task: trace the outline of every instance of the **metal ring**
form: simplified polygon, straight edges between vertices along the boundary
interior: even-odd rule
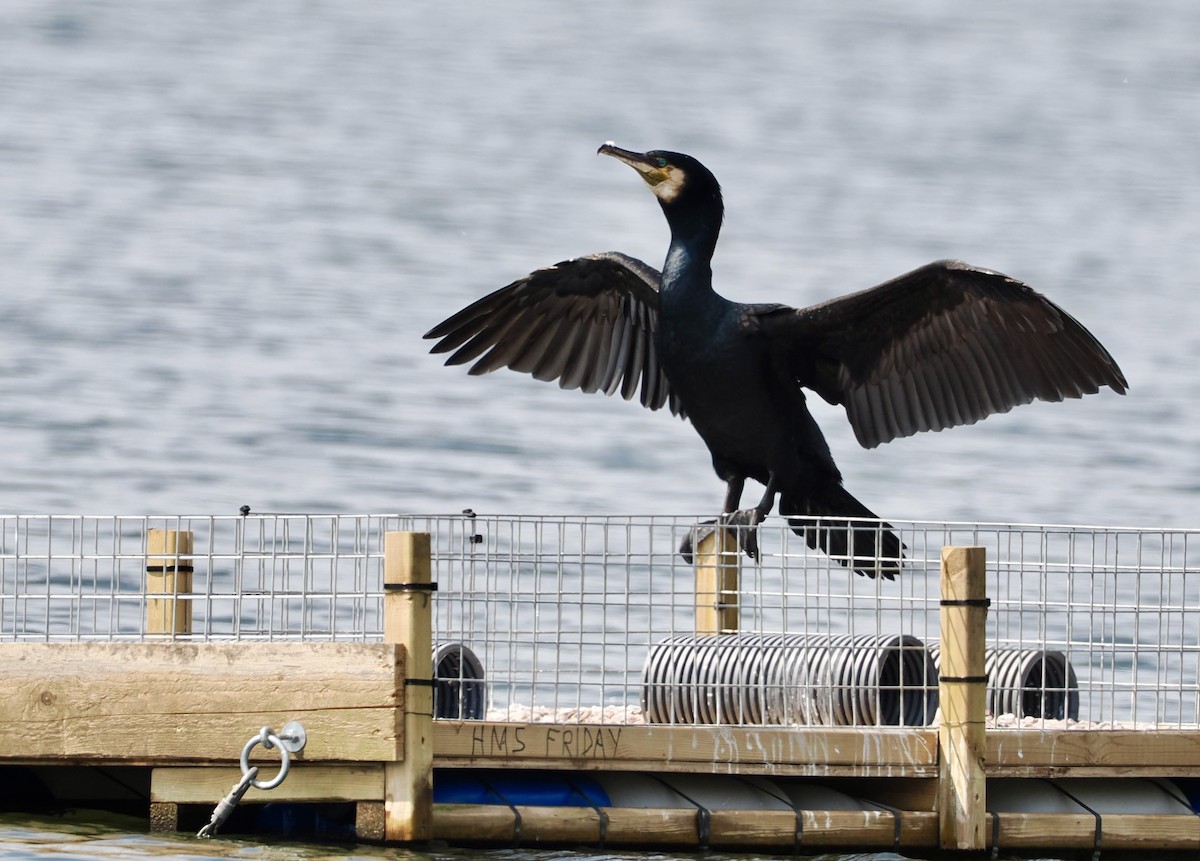
[[[263,726],[258,735],[250,739],[243,749],[240,762],[243,776],[250,771],[249,756],[254,747],[261,743],[265,749],[269,750],[275,748],[279,750],[281,758],[280,770],[276,777],[269,781],[251,780],[251,785],[260,790],[270,790],[280,785],[287,776],[290,766],[290,753],[279,737],[271,732],[271,728]]]

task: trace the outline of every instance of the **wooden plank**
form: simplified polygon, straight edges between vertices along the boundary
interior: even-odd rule
[[[382,802],[384,795],[383,764],[342,766],[332,765],[298,764],[291,767],[285,780],[275,789],[267,791],[250,788],[243,798],[243,803],[293,802],[300,803],[318,803],[369,800]],[[153,769],[151,777],[151,802],[216,805],[243,776],[239,766],[226,767],[182,767]],[[278,771],[269,763],[262,763],[259,780],[271,780]]]
[[[643,846],[648,838],[654,846],[698,846],[696,810],[690,809],[660,808],[656,809],[606,808],[605,813],[608,819],[606,843],[616,846]]]
[[[403,648],[388,644],[262,642],[258,643],[136,643],[0,644],[0,674],[6,693],[0,700],[0,760],[141,764],[236,762],[246,741],[265,725],[279,730],[289,720],[301,720],[308,733],[308,746],[295,757],[299,761],[387,761],[396,759],[403,737],[396,724],[397,709],[403,705]],[[254,759],[266,762],[277,756],[258,747]]]
[[[742,773],[819,776],[933,777],[937,774],[936,731],[926,729],[836,728],[788,728],[643,725],[565,725],[436,720],[433,725],[436,767],[514,767],[598,770],[666,770],[705,773]]]
[[[900,811],[899,844],[896,843],[896,817],[889,811],[827,811],[805,810],[801,812],[801,848],[853,847],[857,849],[930,847],[937,845],[938,835],[937,815],[931,811],[922,812]],[[716,848],[790,848],[795,845],[796,817],[791,811],[777,811],[720,810],[712,813],[712,845]]]
[[[1103,776],[1200,776],[1200,730],[1036,730],[1002,729],[987,732],[986,771],[989,776],[1068,776],[1072,775]]]
[[[505,805],[433,805],[433,837],[457,843],[470,842],[505,845],[514,844],[516,815],[521,819],[520,845],[553,844],[597,845],[601,819],[593,808],[516,807],[516,812]],[[1200,850],[1200,817],[1189,815],[1108,814],[1102,817],[1102,847],[1107,850],[1173,851]],[[608,821],[605,845],[649,848],[699,845],[696,810],[683,808],[646,809],[603,808]],[[896,821],[889,811],[805,811],[801,811],[801,849],[851,847],[862,850],[893,847]],[[1001,813],[998,838],[1001,849],[1091,850],[1095,842],[1095,817],[1083,814]],[[791,811],[718,810],[711,813],[710,847],[751,850],[790,849],[795,847],[796,817]],[[936,848],[940,838],[937,814],[930,811],[900,811],[900,848]],[[990,846],[991,816],[985,816],[985,832]]]
[[[938,731],[940,757],[937,806],[940,817],[940,845],[942,849],[979,850],[984,847],[985,780],[984,761],[986,724],[986,670],[985,665],[986,607],[985,549],[981,547],[943,547],[941,558],[941,605],[940,609],[941,653],[939,700],[942,717]]]
[[[397,718],[403,721],[404,748],[400,761],[388,765],[385,770],[385,831],[388,842],[424,841],[429,839],[431,826],[433,742],[432,590],[431,537],[429,533],[390,532],[385,534],[384,585],[384,637],[387,642],[400,644],[408,656],[406,687],[406,711]]]
[[[512,846],[515,842],[526,846],[543,842],[566,844],[599,844],[600,818],[593,808],[517,806],[516,811],[507,806],[495,805],[437,804],[432,806],[431,821],[432,839],[461,843],[497,844]],[[612,831],[610,827],[608,842],[612,842]],[[519,832],[517,827],[518,815],[520,819]]]
[[[433,838],[451,841],[511,845],[519,838],[520,845],[553,844],[598,845],[600,836],[600,816],[593,808],[516,806],[515,811],[505,805],[433,805]],[[695,847],[701,845],[695,808],[603,808],[607,821],[605,846],[649,847]],[[800,811],[801,847],[855,846],[864,848],[893,847],[895,839],[895,819],[889,811]],[[796,848],[797,816],[792,811],[712,810],[707,844],[713,848],[748,849]],[[937,821],[934,812],[901,812],[900,847],[930,847],[937,843]],[[515,828],[518,814],[520,818],[519,836]]]
[[[1179,815],[1161,814],[1106,814],[1101,817],[1102,845],[1103,850],[1184,851],[1200,852],[1200,816],[1184,814]],[[1022,849],[1091,850],[1095,842],[1096,819],[1091,814],[1082,811],[1078,814],[1046,813],[999,813],[999,844],[1001,851]]]

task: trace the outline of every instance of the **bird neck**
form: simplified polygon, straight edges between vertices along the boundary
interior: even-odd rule
[[[701,290],[711,290],[711,261],[719,234],[722,218],[720,199],[716,197],[715,206],[689,207],[681,211],[664,208],[671,230],[671,241],[664,266],[662,287],[664,293],[679,289],[690,291]]]
[[[669,203],[660,201],[671,231],[672,245],[686,247],[691,256],[706,263],[712,259],[723,220],[723,201],[718,191],[699,200],[693,194],[687,200]]]
[[[704,292],[712,290],[711,268],[709,256],[698,254],[690,244],[678,242],[674,238],[668,250],[663,269],[662,290],[665,298],[673,294]]]

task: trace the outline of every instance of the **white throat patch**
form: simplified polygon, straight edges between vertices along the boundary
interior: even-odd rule
[[[687,177],[684,171],[673,165],[668,165],[667,167],[653,171],[645,177],[655,195],[664,202],[672,202],[679,196],[686,184]]]

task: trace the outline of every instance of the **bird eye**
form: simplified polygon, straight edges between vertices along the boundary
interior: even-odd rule
[[[659,168],[665,168],[668,164],[668,160],[664,157],[659,157],[656,159],[656,163]]]

